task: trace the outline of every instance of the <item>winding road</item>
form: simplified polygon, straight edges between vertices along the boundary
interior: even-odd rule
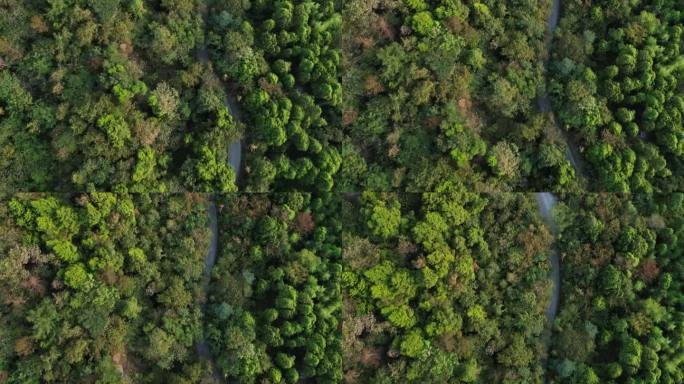
[[[211,272],[217,258],[218,248],[218,212],[216,202],[216,198],[213,193],[207,201],[207,213],[209,217],[210,224],[211,236],[208,252],[204,262],[204,272],[202,284],[203,291],[207,294],[211,276]],[[195,345],[196,351],[200,359],[205,359],[210,362],[212,366],[213,376],[216,382],[221,383],[225,382],[225,380],[216,364],[208,343],[203,334],[202,339],[198,340]],[[236,184],[240,186],[240,180],[242,168],[242,155],[243,141],[237,140],[230,144],[229,149],[229,157],[228,161],[235,173],[236,177]],[[234,99],[228,94],[225,104],[231,114],[238,122],[242,120]],[[209,56],[205,40],[202,47],[197,52],[197,58],[201,63],[209,63]],[[206,28],[208,13],[208,9],[205,3],[201,11],[202,17]],[[202,303],[202,313],[206,313],[206,303]]]
[[[561,280],[560,271],[560,258],[557,249],[553,248],[550,250],[549,259],[551,270],[549,276],[553,283],[553,289],[550,303],[545,312],[548,324],[548,329],[552,330],[558,310],[560,299]],[[553,211],[557,204],[557,198],[551,192],[538,192],[536,196],[541,217],[550,228],[555,239],[558,234],[558,229],[553,215]],[[553,34],[558,24],[560,13],[560,0],[552,0],[551,11],[547,24],[547,34],[548,32],[547,48],[549,52],[553,41]],[[557,121],[556,126],[566,140],[566,155],[569,161],[575,170],[578,177],[583,179],[584,175],[578,161],[571,143],[567,139]],[[548,92],[545,90],[539,101],[539,107],[542,112],[553,113],[551,102]],[[550,55],[545,63],[547,78],[549,65]],[[551,341],[550,336],[545,341],[548,347]]]
[[[560,298],[560,260],[557,252],[555,249],[550,252],[549,258],[551,265],[550,277],[554,285],[550,304],[546,311],[549,326],[553,325],[557,311]],[[556,197],[551,192],[539,192],[536,195],[539,206],[540,213],[545,222],[551,229],[553,235],[556,236],[556,225],[553,216],[553,210],[557,203]],[[547,48],[550,51],[553,33],[557,27],[560,14],[560,0],[552,0],[551,12],[547,24],[548,39]],[[547,113],[553,113],[549,94],[545,89],[544,93],[538,101],[540,110]],[[574,168],[578,171],[578,166],[573,153],[568,143],[567,157]],[[550,55],[545,64],[547,76],[548,76],[548,71]]]
[[[208,202],[207,212],[210,220],[211,237],[208,254],[205,259],[205,267],[203,279],[203,290],[207,292],[212,269],[216,261],[218,249],[218,217],[215,196],[212,195]],[[549,260],[551,265],[550,278],[553,283],[553,288],[551,301],[545,312],[550,329],[555,320],[560,300],[560,259],[556,250],[552,249],[549,255]],[[544,221],[551,229],[553,236],[557,236],[557,227],[552,213],[557,203],[557,199],[551,192],[540,192],[536,194],[540,214]],[[242,168],[242,152],[244,143],[239,140],[230,144],[229,151],[229,162],[236,175],[236,181],[239,185]],[[206,359],[212,363],[214,379],[218,382],[225,381],[215,363],[206,339],[201,339],[196,344],[196,350],[201,359]],[[553,33],[557,26],[560,13],[560,0],[552,0],[552,8],[547,24],[547,29],[549,36],[549,42],[546,46],[550,48]],[[578,161],[573,149],[568,142],[566,155],[579,177],[583,175]],[[538,101],[539,107],[542,112],[553,113],[549,93],[545,91]],[[239,111],[233,98],[229,96],[226,101],[226,105],[233,116],[240,122]],[[203,47],[198,50],[197,57],[200,62],[209,62],[209,57],[205,42]],[[205,4],[202,15],[206,26],[208,11]],[[548,59],[545,64],[548,77]],[[206,304],[201,306],[204,313]],[[557,128],[562,132],[561,126]]]
[[[243,140],[236,140],[229,145],[229,158],[228,160],[236,175],[236,183],[239,184],[239,180],[242,172],[242,152],[244,143]],[[238,123],[242,120],[236,102],[232,96],[228,95],[225,102],[225,106],[228,108],[229,112],[235,119]],[[202,63],[209,63],[209,56],[206,44],[206,38],[201,48],[197,52],[197,59]],[[203,21],[206,27],[208,16],[208,9],[206,4],[203,4],[201,11]]]

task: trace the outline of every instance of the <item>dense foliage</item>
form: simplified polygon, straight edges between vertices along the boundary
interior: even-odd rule
[[[536,204],[532,195],[514,194],[479,195],[455,189],[443,192],[418,195],[404,195],[365,193],[361,196],[361,213],[356,222],[346,227],[343,257],[345,270],[342,278],[345,298],[343,334],[345,383],[541,383],[544,373],[541,362],[545,349],[541,337],[547,323],[544,313],[550,294],[547,256],[551,239],[549,232],[536,214]]]
[[[684,196],[680,194],[627,196],[608,194],[589,194],[568,197],[564,206],[559,210],[559,246],[562,257],[562,282],[563,302],[555,325],[550,364],[550,372],[557,383],[657,383],[664,384],[684,382],[684,298],[682,294],[684,275],[682,260],[684,221]]]
[[[76,0],[32,1],[10,0],[0,3],[0,137],[0,191],[170,191],[185,190],[208,191],[232,191],[236,189],[234,172],[227,163],[229,142],[239,136],[239,129],[225,105],[225,93],[209,66],[194,59],[204,39],[200,0],[127,1],[101,0],[94,1]]]
[[[313,198],[309,195],[298,193],[263,195],[231,195],[220,198],[220,256],[213,270],[209,296],[207,335],[218,366],[230,383],[299,383],[302,378],[318,383],[339,383],[341,376],[340,297],[341,252],[339,236],[339,224],[334,216],[340,202],[326,198]]]
[[[338,45],[341,32],[341,18],[336,0],[276,1],[252,1],[216,0],[211,7],[209,45],[218,72],[233,85],[244,121],[251,129],[247,137],[246,172],[246,191],[330,190],[333,186],[333,176],[340,167],[341,159],[337,143],[340,139],[342,91],[337,70],[341,60]]]
[[[0,382],[10,384],[67,383],[198,383],[209,370],[196,358],[193,345],[202,335],[201,291],[200,286],[209,234],[201,196],[189,195],[170,196],[95,193],[86,195],[18,195],[0,204]]]
[[[580,2],[564,1],[563,15],[554,45],[552,72],[553,78],[551,89],[558,118],[564,127],[571,132],[588,164],[588,171],[596,180],[593,191],[634,191],[650,193],[654,191],[682,191],[684,184],[684,130],[683,126],[684,102],[681,79],[684,74],[684,59],[681,52],[684,28],[684,3],[676,0],[648,1],[606,1]]]
[[[351,0],[345,3],[344,21],[346,31],[354,31],[343,36],[344,90],[343,124],[348,137],[340,149],[343,160],[340,175],[342,190],[399,190],[416,192],[436,191],[444,180],[466,180],[472,191],[493,191],[566,190],[575,184],[575,172],[566,157],[566,147],[549,114],[541,113],[537,101],[545,94],[544,59],[546,55],[545,34],[549,1],[522,1],[379,1]]]

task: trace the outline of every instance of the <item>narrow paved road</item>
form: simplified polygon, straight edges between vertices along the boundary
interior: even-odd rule
[[[208,253],[205,259],[205,265],[202,285],[205,296],[208,291],[209,285],[211,278],[211,271],[217,259],[218,247],[218,215],[216,203],[216,197],[212,193],[207,202],[207,213],[209,217],[210,223],[211,236]],[[207,360],[211,363],[214,378],[217,383],[223,383],[225,380],[217,366],[206,339],[204,337],[196,342],[196,350],[199,357]],[[242,166],[242,152],[243,142],[239,140],[231,143],[229,147],[229,163],[235,172],[236,178],[236,184],[240,185],[240,181]],[[233,98],[229,95],[225,103],[233,117],[239,122],[241,118]],[[197,59],[201,62],[206,63],[210,60],[205,40],[202,47],[197,52]],[[208,9],[205,3],[201,11],[203,20],[205,24],[205,31],[208,15]],[[206,303],[202,305],[202,312],[206,314]]]
[[[210,223],[211,236],[208,253],[205,259],[205,266],[202,284],[204,293],[208,292],[208,288],[211,277],[211,271],[216,260],[218,248],[218,220],[217,209],[214,195],[208,201],[207,213],[209,217]],[[209,360],[212,366],[213,376],[218,383],[223,382],[223,378],[212,356],[208,343],[204,337],[196,343],[196,350],[200,358]],[[202,313],[206,313],[206,302],[201,307]]]
[[[553,289],[550,303],[545,312],[547,319],[548,329],[551,331],[559,308],[561,283],[560,278],[560,257],[555,247],[550,250],[549,261],[551,266],[550,277],[553,283]],[[542,218],[550,228],[554,238],[557,236],[557,226],[553,215],[553,211],[557,204],[557,199],[551,192],[541,192],[536,194],[539,207],[540,214]],[[558,24],[560,13],[560,0],[552,0],[551,11],[547,24],[548,39],[547,44],[548,53],[550,52],[553,39],[553,34]],[[571,143],[566,139],[567,146],[566,155],[569,161],[575,170],[578,178],[585,178]],[[546,112],[553,113],[551,101],[547,90],[539,100],[539,107],[542,112]],[[547,83],[548,85],[548,75],[550,55],[545,64],[546,69]],[[549,335],[545,342],[548,348],[551,341],[551,337]],[[565,138],[563,131],[556,120],[557,128]]]
[[[558,308],[560,297],[560,259],[556,250],[552,248],[549,258],[551,266],[550,277],[553,282],[553,288],[551,300],[545,312],[548,320],[549,328],[553,325]],[[549,226],[554,237],[557,235],[557,227],[553,215],[553,210],[557,203],[556,197],[551,192],[541,192],[536,194],[537,199],[541,216],[548,226]]]
[[[550,349],[553,332],[553,327],[559,306],[561,282],[560,279],[560,258],[556,248],[552,247],[548,256],[551,268],[549,276],[553,284],[551,300],[545,312],[547,320],[547,328],[548,332],[542,335],[542,344],[546,346],[547,353]],[[553,215],[553,211],[557,203],[556,197],[551,192],[538,192],[536,196],[541,217],[551,230],[555,239],[557,235],[557,226]],[[544,368],[548,373],[548,356],[541,361]],[[548,380],[544,378],[545,384]]]
[[[549,256],[551,267],[551,271],[550,276],[554,285],[551,301],[546,311],[546,315],[548,319],[549,325],[553,324],[557,312],[560,296],[560,263],[557,251],[553,250]],[[554,236],[556,235],[556,227],[552,212],[557,202],[556,196],[549,192],[541,192],[536,194],[539,205],[540,214],[544,220],[551,229]],[[560,0],[552,0],[552,9],[547,24],[547,30],[549,34],[549,42],[547,46],[550,52],[552,37],[554,31],[557,26],[560,13]],[[546,90],[539,101],[539,106],[542,112],[552,112],[551,101],[548,93]],[[578,170],[577,164],[569,144],[567,144],[568,149],[567,154],[569,160],[575,169]],[[547,71],[547,78],[550,57],[545,64]]]
[[[240,140],[237,140],[231,143],[229,147],[229,163],[235,172],[236,178],[236,183],[239,189],[241,186],[241,177],[244,166],[242,158],[242,152],[245,144],[244,139]],[[233,97],[229,94],[227,97],[225,104],[228,108],[230,113],[238,123],[239,122],[243,121],[239,110]]]

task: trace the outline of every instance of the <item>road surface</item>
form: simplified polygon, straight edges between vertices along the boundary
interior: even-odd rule
[[[560,262],[559,255],[553,247],[549,255],[549,259],[551,266],[550,277],[553,283],[553,289],[550,303],[545,312],[549,323],[550,328],[553,324],[558,308],[560,297]],[[557,203],[556,197],[551,192],[541,192],[536,194],[539,207],[540,214],[543,219],[550,228],[554,237],[557,235],[557,227],[553,215],[553,210]]]
[[[551,300],[545,312],[547,319],[548,329],[552,330],[558,310],[560,299],[560,290],[561,286],[560,275],[560,258],[555,247],[550,249],[549,260],[551,269],[549,276],[552,281],[553,285]],[[557,236],[557,226],[553,215],[553,211],[557,204],[557,199],[551,192],[541,192],[536,194],[541,217],[550,228],[554,238]],[[549,35],[547,48],[550,53],[551,43],[553,40],[553,33],[557,27],[560,14],[560,0],[552,0],[551,10],[547,24],[547,30]],[[584,177],[578,161],[571,144],[566,140],[567,145],[566,155],[569,161],[575,170],[578,177],[582,178]],[[542,112],[553,113],[550,98],[546,89],[539,101],[539,107]],[[550,57],[545,64],[547,76]],[[547,348],[550,344],[550,335],[545,341]],[[563,132],[557,121],[557,127],[561,133]]]
[[[207,212],[209,217],[210,223],[211,236],[208,253],[205,259],[205,266],[202,284],[204,293],[208,292],[208,286],[211,279],[211,271],[216,261],[218,248],[218,220],[217,209],[214,196],[208,200]],[[210,350],[208,343],[204,337],[196,343],[196,350],[200,358],[205,359],[211,362],[214,377],[217,382],[222,382],[224,381],[220,372],[216,365]],[[206,302],[202,306],[202,313],[206,313]]]

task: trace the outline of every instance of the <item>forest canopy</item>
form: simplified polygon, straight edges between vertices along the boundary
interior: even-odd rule
[[[203,333],[200,286],[209,237],[204,205],[206,201],[202,195],[139,195],[95,193],[84,195],[48,194],[17,195],[0,203],[0,325],[0,383],[84,382],[113,383],[140,382],[198,382],[208,370],[195,354],[194,346]]]
[[[237,189],[235,171],[228,165],[229,143],[240,138],[242,129],[227,109],[225,89],[208,63],[200,59],[205,38],[201,10],[207,6],[201,0],[133,1],[85,1],[81,0],[31,1],[11,1],[0,4],[0,113],[0,192],[33,191],[121,191],[144,192],[187,191],[233,191]]]
[[[343,22],[348,32],[342,39],[344,107],[342,124],[347,137],[341,147],[343,161],[338,182],[343,190],[405,191],[412,192],[439,191],[443,180],[463,182],[473,191],[573,190],[577,184],[575,171],[566,157],[567,146],[555,126],[552,115],[538,105],[545,94],[546,22],[550,12],[549,1],[495,1],[473,2],[451,1],[380,1],[351,0],[345,3]]]
[[[0,0],[0,384],[307,384],[491,384],[684,384],[684,181],[683,80],[684,1],[673,0]]]
[[[682,160],[684,153],[684,129],[681,124],[684,107],[681,80],[684,75],[684,59],[681,54],[684,26],[684,4],[680,1],[667,1],[615,2],[602,0],[589,6],[567,1],[555,40],[551,70],[552,79],[551,90],[559,121],[578,144],[595,180],[592,190],[622,192],[632,191],[646,193],[683,191]]]

